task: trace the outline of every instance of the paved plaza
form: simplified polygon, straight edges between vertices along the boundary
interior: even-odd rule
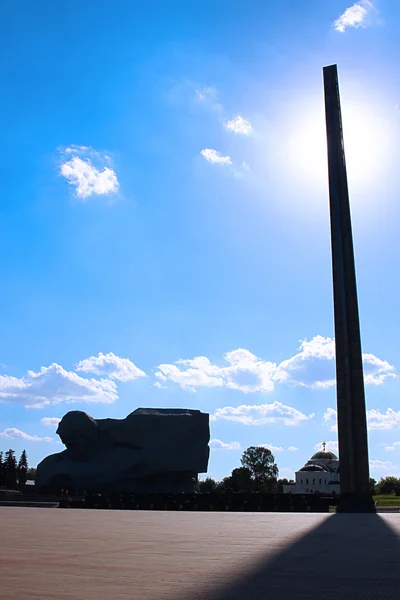
[[[364,515],[335,515],[276,513],[195,513],[22,508],[0,507],[0,600],[137,600],[163,599],[186,600],[319,599],[323,600],[400,599],[400,514]]]

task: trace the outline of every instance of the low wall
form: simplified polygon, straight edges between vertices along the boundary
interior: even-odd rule
[[[60,507],[103,509],[136,510],[212,511],[255,512],[329,512],[330,506],[336,504],[337,498],[314,495],[267,494],[255,493],[210,493],[206,494],[198,493],[196,494],[183,494],[165,495],[161,494],[141,495],[94,494],[70,497],[64,494],[60,500]]]

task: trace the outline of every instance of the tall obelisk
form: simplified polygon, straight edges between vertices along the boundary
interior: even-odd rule
[[[328,159],[333,282],[336,362],[337,408],[340,469],[340,497],[338,510],[343,512],[374,511],[374,505],[370,491],[369,480],[369,465],[365,397],[355,266],[349,198],[344,147],[337,66],[333,65],[323,68],[324,82]]]

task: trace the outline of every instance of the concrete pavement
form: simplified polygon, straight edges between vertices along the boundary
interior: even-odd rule
[[[334,515],[279,513],[210,513],[78,510],[0,507],[0,600],[156,600],[209,600],[308,599],[317,597],[323,600],[400,598],[400,514]]]

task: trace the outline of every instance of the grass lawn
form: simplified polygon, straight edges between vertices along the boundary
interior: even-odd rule
[[[376,495],[372,497],[376,503],[377,506],[387,507],[394,506],[399,506],[400,508],[400,496],[388,495]]]
[[[376,507],[400,507],[400,496],[390,495],[374,495],[373,498],[376,503]],[[336,513],[336,506],[329,506],[329,512]]]

